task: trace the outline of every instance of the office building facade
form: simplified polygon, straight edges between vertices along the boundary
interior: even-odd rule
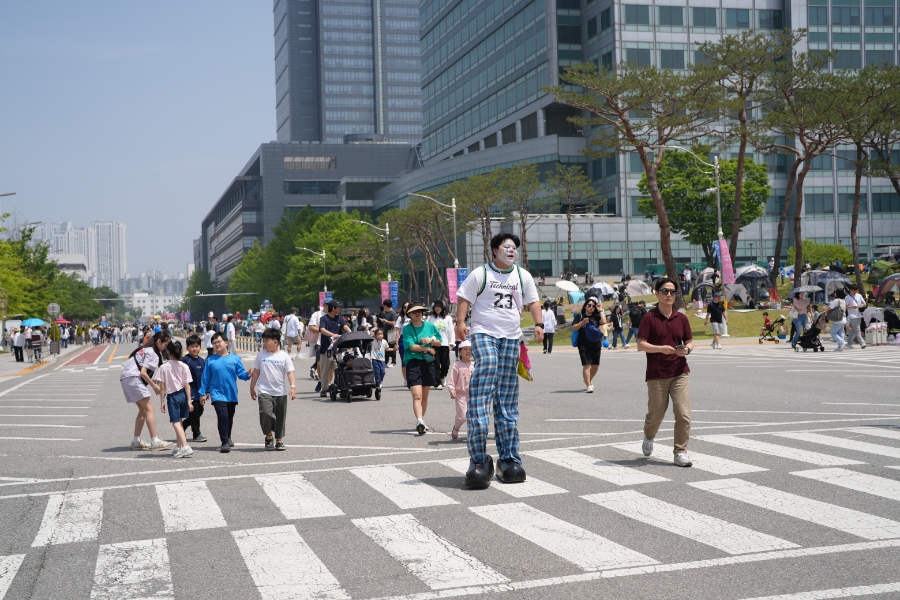
[[[376,192],[373,207],[375,214],[406,203],[410,192],[436,191],[451,181],[517,162],[535,163],[546,174],[558,163],[582,165],[605,202],[589,215],[579,215],[574,229],[576,270],[607,274],[642,272],[646,264],[660,262],[658,224],[637,212],[641,165],[631,153],[590,161],[583,153],[591,132],[581,132],[566,120],[575,113],[541,90],[543,86],[558,84],[557,74],[568,66],[591,61],[604,68],[625,61],[679,70],[696,61],[696,44],[749,29],[766,30],[808,27],[811,33],[798,50],[839,49],[833,69],[854,68],[866,64],[897,63],[897,11],[896,0],[663,0],[624,2],[617,0],[425,0],[422,4],[423,167],[406,174]],[[849,246],[850,214],[853,180],[850,148],[836,148],[836,156],[817,159],[805,184],[804,237],[819,242]],[[772,191],[763,217],[744,229],[738,244],[737,260],[763,260],[773,254],[789,165],[784,156],[753,155],[755,161],[768,163]],[[900,201],[887,180],[866,179],[859,231],[862,256],[872,256],[876,244],[900,242]],[[558,215],[539,220],[528,232],[531,270],[551,275],[567,269],[566,221]],[[702,262],[702,250],[673,235],[673,248],[677,262]],[[480,261],[482,241],[469,236],[466,255]],[[730,147],[723,158],[731,158],[738,149]]]
[[[421,139],[420,45],[418,0],[274,0],[274,24],[277,138],[279,142],[317,142],[339,144],[348,136],[363,139],[417,144]]]

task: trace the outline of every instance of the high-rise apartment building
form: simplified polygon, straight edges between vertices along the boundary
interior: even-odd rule
[[[68,261],[75,257],[82,257],[86,268],[86,280],[94,286],[106,285],[116,290],[118,280],[124,277],[127,269],[127,255],[125,229],[125,224],[114,221],[99,220],[86,227],[74,227],[71,222],[48,222],[35,224],[33,238],[34,242],[42,242],[48,244],[52,256],[66,256]]]
[[[406,204],[410,193],[436,191],[451,181],[522,161],[536,164],[544,175],[558,163],[581,164],[605,201],[600,208],[578,218],[574,232],[575,270],[609,274],[642,272],[645,264],[659,262],[659,230],[655,219],[646,219],[637,209],[641,163],[630,153],[591,161],[583,153],[590,135],[567,121],[575,112],[543,91],[543,86],[558,84],[558,73],[570,65],[591,62],[605,68],[623,61],[678,70],[698,60],[695,44],[752,29],[809,28],[809,35],[797,50],[839,50],[831,69],[854,68],[868,64],[897,64],[898,0],[423,0],[421,7],[423,134],[423,167],[409,172],[374,193],[374,214]],[[803,222],[804,237],[822,243],[849,245],[850,209],[853,187],[852,148],[838,147],[833,156],[819,156],[806,180]],[[900,199],[885,179],[865,179],[859,229],[861,255],[872,257],[878,244],[900,243]],[[768,164],[772,191],[763,216],[743,230],[735,260],[763,260],[773,254],[789,164],[785,155],[767,157],[757,153],[752,158]],[[534,272],[560,273],[567,265],[566,220],[551,214],[528,230],[530,266]],[[704,261],[701,249],[673,235],[673,249],[678,263]],[[480,240],[470,240],[462,264],[481,258]],[[722,157],[732,158],[737,148],[728,148]]]
[[[345,138],[396,142],[417,143],[422,139],[421,118],[419,12],[417,0],[274,0],[276,107],[277,138],[279,142],[303,141],[342,144]]]
[[[100,220],[94,221],[91,226],[95,232],[96,240],[96,262],[93,268],[93,273],[97,280],[97,286],[106,285],[114,290],[119,279],[123,278],[127,270],[126,235],[126,224],[113,221]]]

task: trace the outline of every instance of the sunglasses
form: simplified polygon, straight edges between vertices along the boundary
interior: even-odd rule
[[[659,293],[666,296],[674,296],[677,290],[668,288],[663,288],[659,290]]]

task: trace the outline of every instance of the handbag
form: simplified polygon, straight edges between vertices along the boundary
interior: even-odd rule
[[[788,318],[792,320],[795,319],[799,318],[799,314],[796,309],[792,309],[789,311]]]
[[[838,306],[830,309],[826,314],[826,319],[831,322],[835,322],[840,321],[845,318],[845,304],[843,300],[838,300]]]
[[[600,341],[604,337],[598,325],[591,319],[584,327],[585,336],[588,341],[592,343],[596,343]]]
[[[577,347],[577,343],[578,339],[579,331],[573,329],[571,336],[571,343],[572,347]],[[581,320],[581,314],[575,313],[573,320],[573,325],[577,323]]]

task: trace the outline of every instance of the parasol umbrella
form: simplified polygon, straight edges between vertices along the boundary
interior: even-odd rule
[[[40,326],[46,326],[47,324],[43,320],[36,318],[25,319],[21,324],[23,326],[31,327]]]
[[[749,304],[750,297],[746,288],[740,284],[725,284],[725,294],[727,299],[730,300],[736,295],[741,299],[744,304]]]
[[[624,292],[630,296],[642,296],[652,294],[652,288],[644,282],[637,280],[631,280],[626,286]]]
[[[598,282],[592,285],[592,289],[596,289],[600,295],[615,295],[616,293],[615,289],[609,284],[605,282]]]
[[[55,320],[55,323],[60,324],[71,324],[71,321],[65,319],[61,317],[60,317]]]
[[[804,285],[797,288],[792,289],[789,294],[792,295],[798,292],[803,293],[808,293],[822,291],[823,288],[817,285]]]
[[[575,284],[569,281],[564,280],[560,280],[555,283],[556,287],[557,287],[565,291],[570,292],[580,291],[580,288]]]

